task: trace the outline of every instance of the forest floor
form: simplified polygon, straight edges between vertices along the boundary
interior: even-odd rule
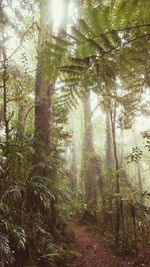
[[[145,266],[150,267],[150,262],[145,262],[145,264],[142,260],[142,263],[138,265],[133,258],[127,258],[123,259],[123,258],[116,255],[115,254],[112,250],[106,248],[98,237],[96,237],[83,226],[77,225],[73,228],[74,235],[75,237],[75,241],[72,245],[73,247],[72,249],[76,251],[75,255],[72,260],[69,264],[68,266],[71,267],[132,267]]]

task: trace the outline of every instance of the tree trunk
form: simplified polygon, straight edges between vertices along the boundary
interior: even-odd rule
[[[52,0],[49,4],[49,0],[41,0],[40,3],[40,28],[39,32],[38,51],[38,60],[36,77],[35,96],[35,139],[37,143],[36,148],[36,153],[38,156],[40,150],[41,155],[41,151],[47,157],[52,148],[52,124],[51,126],[52,118],[52,107],[53,101],[54,85],[50,78],[52,76],[45,73],[44,68],[46,61],[51,59],[47,59],[47,55],[45,52],[46,44],[47,40],[49,40],[51,36],[52,29],[52,25],[50,16],[48,13],[50,9],[50,5],[52,4]],[[60,38],[63,29],[65,30],[67,23],[68,7],[70,0],[64,0],[63,2],[65,11],[62,17],[62,24],[58,34]],[[51,75],[51,70],[49,70],[49,71]]]
[[[93,144],[93,138],[92,129],[91,118],[91,114],[90,97],[90,92],[89,92],[87,93],[86,94],[86,95],[84,99],[83,106],[84,104],[84,150],[85,154],[87,154],[94,151]]]
[[[141,167],[139,163],[137,163],[137,172],[138,178],[139,190],[141,196],[143,192],[142,176],[141,173]]]
[[[5,134],[7,144],[9,140],[9,120],[8,116],[7,95],[7,84],[9,77],[7,70],[8,65],[6,52],[5,43],[4,28],[4,24],[5,24],[3,16],[3,11],[2,13],[3,7],[1,3],[0,4],[0,14],[2,18],[1,19],[2,24],[1,33],[1,42],[0,53],[2,60],[2,86],[1,86],[3,90],[3,116],[4,120]]]
[[[20,100],[18,104],[18,138],[20,135],[21,137],[24,131],[24,121],[25,111],[25,107],[23,103],[24,102]]]
[[[53,178],[53,171],[48,168],[47,164],[39,164],[48,157],[53,148],[52,137],[52,116],[53,98],[55,82],[51,80],[52,69],[44,69],[50,59],[47,55],[46,49],[47,47],[47,41],[50,41],[51,35],[53,29],[51,20],[52,16],[49,14],[50,8],[52,1],[46,0],[41,0],[39,4],[40,8],[40,21],[38,41],[38,58],[36,75],[35,94],[35,128],[34,132],[35,148],[35,152],[34,159],[35,167],[34,174],[35,172],[39,175],[47,177],[51,179]],[[49,212],[48,220],[48,224],[51,229],[54,226],[56,226],[56,215],[55,202],[52,198],[51,204],[51,208]],[[67,23],[67,19],[66,17],[65,23]]]
[[[119,168],[119,164],[117,152],[116,137],[116,109],[114,112],[114,117],[112,111],[110,111],[111,124],[112,130],[113,143],[114,157],[115,162],[116,178],[115,188],[116,200],[116,215],[115,232],[115,242],[117,247],[119,243],[119,239],[120,223],[120,190],[120,181]]]
[[[114,163],[113,148],[112,133],[111,128],[110,115],[108,111],[106,114],[106,168],[111,170],[112,166],[113,168]]]
[[[84,135],[83,154],[83,160],[84,168],[83,173],[84,171],[85,189],[85,194],[86,202],[89,207],[96,206],[97,200],[97,189],[95,177],[95,171],[96,171],[94,167],[95,163],[93,141],[92,127],[91,120],[91,115],[90,96],[90,92],[88,92],[85,97],[84,100],[83,104],[84,106]]]
[[[35,146],[36,154],[36,158],[39,153],[39,151],[43,153],[43,154],[47,156],[49,154],[51,146],[51,124],[50,122],[51,120],[52,102],[53,86],[48,75],[45,74],[43,70],[44,64],[47,59],[45,53],[46,41],[49,35],[49,39],[51,30],[49,23],[48,25],[47,11],[49,7],[48,3],[49,1],[47,0],[43,0],[45,1],[40,1],[40,25],[38,45],[38,58],[36,78],[35,93],[35,140],[36,144]]]
[[[9,140],[9,120],[8,116],[7,101],[7,82],[8,78],[7,69],[7,62],[6,55],[3,47],[3,86],[2,84],[3,90],[3,100],[4,114],[4,118],[5,130],[6,142],[10,141]]]
[[[144,204],[144,199],[142,197],[143,189],[143,185],[141,171],[141,165],[138,161],[136,171],[137,171],[138,185],[140,195],[140,199],[143,204]],[[136,147],[138,147],[138,143],[135,129],[133,129],[134,141]]]
[[[71,189],[74,193],[76,191],[77,181],[77,167],[76,152],[75,141],[74,139],[76,138],[73,138],[72,151],[72,162],[71,169],[72,173],[71,180]]]

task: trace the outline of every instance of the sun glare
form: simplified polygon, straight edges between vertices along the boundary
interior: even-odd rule
[[[57,30],[60,24],[62,18],[63,6],[63,0],[53,0],[52,3],[52,11],[54,24],[54,28],[57,32]]]

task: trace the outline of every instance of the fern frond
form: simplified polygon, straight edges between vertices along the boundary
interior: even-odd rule
[[[90,38],[88,40],[92,48],[94,48],[98,53],[102,55],[103,53],[104,55],[104,50],[94,39]]]
[[[82,42],[87,40],[87,38],[82,32],[81,34],[81,30],[80,32],[74,25],[72,28],[72,32],[75,37],[76,37],[78,41]]]

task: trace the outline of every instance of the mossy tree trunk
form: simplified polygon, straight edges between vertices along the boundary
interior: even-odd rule
[[[77,163],[76,152],[75,141],[75,137],[73,137],[72,150],[72,159],[71,170],[72,174],[70,183],[71,187],[71,189],[74,193],[76,191],[77,187]]]
[[[113,146],[112,133],[111,127],[110,114],[108,111],[106,114],[106,168],[109,170],[111,170],[114,164]]]
[[[116,213],[115,230],[115,242],[117,247],[119,245],[119,241],[120,223],[120,180],[119,167],[119,163],[117,150],[116,135],[116,107],[114,107],[114,111],[111,110],[110,112],[111,126],[112,130],[113,146],[114,155],[115,167],[115,175],[116,179],[115,184],[115,189],[116,207]]]
[[[52,105],[53,85],[50,79],[50,75],[47,75],[47,71],[46,73],[44,68],[47,58],[45,52],[47,38],[50,38],[52,27],[48,21],[49,21],[47,11],[49,8],[49,1],[47,0],[42,0],[44,1],[40,1],[40,24],[39,29],[38,52],[38,58],[36,78],[35,93],[35,140],[36,146],[35,144],[36,152],[36,157],[41,153],[46,156],[50,153],[51,147],[51,127]],[[51,70],[48,71],[51,72]]]
[[[35,148],[34,162],[36,167],[35,174],[47,177],[53,181],[53,171],[48,166],[47,161],[48,157],[52,151],[53,147],[52,134],[52,118],[53,98],[54,94],[55,80],[51,78],[53,70],[49,68],[51,59],[47,54],[47,44],[50,40],[52,35],[53,30],[52,15],[52,0],[40,0],[39,4],[40,14],[40,20],[38,42],[37,69],[36,73],[35,94],[35,128],[34,132]],[[56,224],[56,215],[55,202],[52,197],[51,203],[50,214],[48,224],[53,228]],[[61,27],[61,31],[66,27],[67,22],[67,18],[62,18],[63,27]],[[69,0],[64,0],[64,4],[69,3]],[[65,9],[64,15],[68,14]],[[59,37],[61,37],[61,32],[59,32]],[[46,164],[43,164],[45,160]]]
[[[141,166],[138,162],[137,167],[137,172],[138,178],[139,190],[141,196],[143,192],[143,188],[142,177],[141,170]]]
[[[94,156],[93,137],[92,130],[91,115],[90,96],[90,92],[87,92],[84,99],[83,103],[84,109],[84,133],[83,152],[83,169],[85,185],[85,195],[86,203],[89,208],[91,207],[95,207],[97,203],[97,190],[95,172]]]
[[[137,175],[138,187],[140,195],[140,200],[144,205],[144,200],[142,196],[143,192],[143,186],[142,175],[141,171],[142,165],[140,162],[138,162],[136,167],[137,171]],[[136,131],[133,127],[134,144],[136,148],[137,146],[138,148],[138,143],[137,138]]]
[[[35,95],[35,143],[38,143],[35,146],[36,157],[40,162],[41,152],[44,156],[48,156],[52,149],[52,117],[53,97],[54,93],[55,81],[51,81],[51,76],[52,69],[46,69],[46,67],[48,60],[51,60],[47,55],[46,49],[47,43],[50,40],[53,29],[52,18],[52,11],[49,15],[50,9],[52,6],[52,1],[46,0],[41,0],[40,3],[40,24],[39,29],[38,52],[38,59],[36,76]],[[68,10],[70,0],[64,0],[63,3],[64,10],[61,22],[61,27],[60,25],[58,36],[61,37],[62,31],[66,29],[67,24]],[[38,157],[39,154],[39,159]]]

